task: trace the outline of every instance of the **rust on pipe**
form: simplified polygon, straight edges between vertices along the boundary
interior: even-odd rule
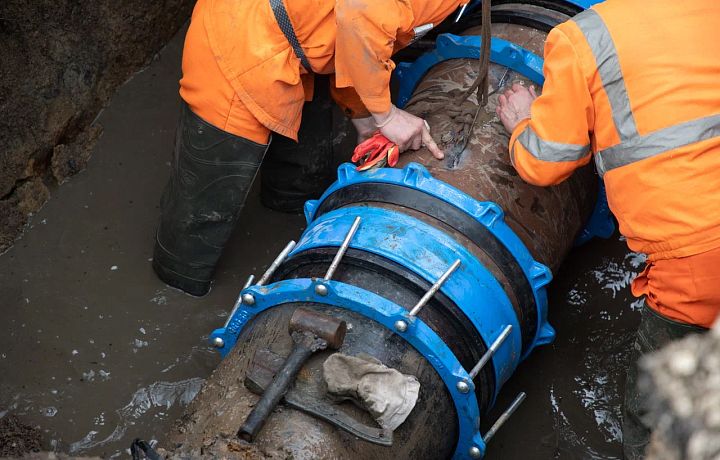
[[[580,169],[566,181],[554,187],[536,187],[525,182],[511,164],[508,151],[509,135],[495,114],[498,98],[504,89],[497,86],[505,74],[506,87],[518,82],[526,86],[535,85],[527,77],[498,64],[490,63],[490,95],[488,105],[482,108],[466,148],[456,157],[437,161],[427,149],[404,152],[396,168],[402,168],[412,161],[426,166],[432,176],[453,186],[481,201],[494,201],[504,210],[506,222],[522,241],[535,259],[550,267],[555,273],[569,251],[576,236],[591,214],[597,195],[597,180],[592,164]],[[408,112],[425,119],[430,124],[433,137],[442,150],[447,151],[458,128],[456,120],[447,112],[451,101],[474,81],[478,64],[474,59],[453,59],[438,64],[431,68],[419,83],[405,108]],[[511,24],[492,24],[493,37],[513,42],[542,57],[546,33],[535,29]],[[463,35],[479,35],[480,28],[467,30]],[[469,101],[477,105],[476,95],[471,95]]]

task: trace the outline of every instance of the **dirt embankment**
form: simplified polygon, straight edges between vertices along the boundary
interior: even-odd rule
[[[167,0],[163,1],[125,0],[118,2],[85,2],[78,0],[9,0],[0,3],[0,139],[0,253],[4,252],[22,232],[28,213],[36,211],[51,195],[44,182],[62,183],[71,175],[84,169],[95,141],[101,132],[100,126],[87,129],[118,86],[143,67],[190,16],[195,0]]]

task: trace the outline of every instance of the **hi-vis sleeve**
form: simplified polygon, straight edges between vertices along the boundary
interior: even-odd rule
[[[509,145],[511,161],[518,172],[525,181],[535,185],[546,186],[559,184],[570,176],[575,169],[588,163],[591,158],[590,134],[594,125],[594,110],[588,84],[575,49],[568,37],[560,30],[556,28],[551,31],[546,40],[544,70],[545,81],[542,93],[531,105],[531,118],[520,123],[513,131]]]
[[[391,101],[389,86],[390,77],[395,65],[391,58],[397,33],[403,16],[400,11],[396,0],[338,0],[335,11],[337,27],[335,60],[336,82],[337,88],[354,87],[368,111],[375,113],[385,113],[390,109]]]

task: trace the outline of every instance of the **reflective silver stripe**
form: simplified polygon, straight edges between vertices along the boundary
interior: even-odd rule
[[[532,156],[541,161],[548,162],[560,162],[577,161],[586,157],[590,152],[590,145],[581,145],[561,143],[549,141],[540,138],[528,124],[523,132],[518,136],[517,140]],[[514,162],[514,154],[515,146],[513,145],[512,158]]]
[[[623,141],[637,137],[638,133],[619,62],[617,51],[608,29],[600,16],[596,11],[589,9],[578,15],[572,19],[578,26],[583,33],[595,58],[599,74],[612,109],[612,116],[619,138]]]
[[[720,114],[709,116],[685,122],[652,132],[642,136],[626,141],[597,153],[596,158],[596,164],[601,175],[610,170],[617,168],[699,142],[720,136]]]

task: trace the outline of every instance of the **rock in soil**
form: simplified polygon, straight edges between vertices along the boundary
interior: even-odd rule
[[[85,169],[92,153],[92,151],[103,128],[99,125],[92,125],[78,136],[73,143],[68,145],[64,144],[60,144],[54,147],[51,162],[51,166],[52,174],[56,181],[61,184],[68,180],[73,175]]]
[[[287,451],[264,451],[255,446],[228,434],[223,433],[215,436],[206,436],[201,446],[190,446],[186,448],[181,446],[172,451],[167,451],[163,449],[156,450],[165,460],[252,460],[292,460],[292,454]]]
[[[16,187],[7,199],[0,199],[0,255],[12,246],[15,240],[22,235],[30,213],[37,212],[50,197],[50,192],[39,177],[37,177],[26,180]]]
[[[656,428],[647,451],[647,460],[717,460],[720,456],[720,320],[710,332],[703,335],[694,335],[669,345],[656,355],[647,357],[643,364],[644,374],[640,382],[641,388],[650,394],[650,422]]]

